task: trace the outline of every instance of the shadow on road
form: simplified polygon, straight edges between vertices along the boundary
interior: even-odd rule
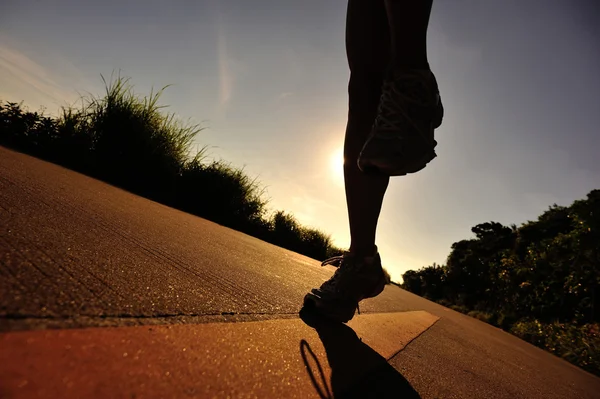
[[[300,318],[308,325],[316,330],[325,348],[328,362],[331,369],[331,380],[329,385],[320,363],[310,346],[305,340],[300,341],[300,352],[308,373],[317,392],[323,398],[382,398],[413,399],[421,398],[408,381],[379,354],[367,345],[363,343],[354,331],[345,324],[327,321],[309,310],[301,309]]]

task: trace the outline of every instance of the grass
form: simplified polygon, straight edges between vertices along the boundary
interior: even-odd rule
[[[300,225],[292,215],[282,211],[269,212],[261,183],[245,174],[244,170],[222,161],[206,162],[206,146],[194,152],[194,141],[203,128],[196,124],[181,122],[158,102],[167,86],[146,96],[137,95],[128,78],[111,76],[110,82],[104,79],[105,91],[102,96],[82,96],[77,106],[63,107],[58,117],[49,117],[40,112],[30,112],[20,103],[0,101],[0,144],[60,164],[148,198],[249,234],[283,247],[319,260],[342,253],[341,249],[332,244],[330,236],[319,230]]]

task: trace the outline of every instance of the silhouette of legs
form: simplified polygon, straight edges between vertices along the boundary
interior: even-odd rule
[[[369,135],[377,113],[384,80],[389,67],[429,69],[426,48],[426,36],[433,0],[349,0],[348,4],[346,28],[346,43],[348,62],[351,74],[349,85],[349,109],[344,148],[344,169],[346,196],[351,237],[350,252],[362,257],[373,255],[375,248],[376,228],[384,197],[390,178],[384,175],[369,175],[360,171],[357,165],[358,157]]]
[[[344,169],[345,187],[351,239],[350,251],[358,256],[368,256],[374,254],[375,248],[376,228],[384,197],[389,181],[389,177],[380,175],[367,175],[360,171],[357,164],[359,154],[369,134],[376,115],[381,94],[381,88],[391,56],[390,42],[391,38],[385,6],[382,0],[348,0],[346,31],[346,50],[350,73],[348,89],[349,97],[349,108],[344,147]]]
[[[376,228],[390,176],[406,175],[420,170],[436,156],[434,149],[437,144],[432,133],[441,123],[443,112],[435,78],[429,69],[426,52],[426,36],[432,0],[348,0],[346,27],[346,50],[350,71],[349,92],[349,108],[344,147],[344,177],[351,241],[349,251],[340,256],[326,260],[323,264],[338,267],[333,277],[305,296],[303,305],[312,307],[334,320],[345,322],[351,319],[361,300],[379,295],[388,281],[383,269],[376,245]]]
[[[433,0],[385,0],[385,6],[391,34],[391,40],[392,62],[395,68],[418,68],[427,69],[429,68],[426,43],[427,37],[427,32]]]

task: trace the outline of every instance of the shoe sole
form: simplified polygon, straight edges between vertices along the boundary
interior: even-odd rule
[[[432,153],[428,153],[423,156],[423,158],[413,164],[410,164],[401,169],[382,165],[378,165],[372,161],[363,161],[358,163],[359,169],[364,173],[370,175],[378,175],[394,177],[397,176],[403,176],[421,171],[434,159],[438,156],[433,150]]]
[[[412,174],[420,171],[426,167],[437,155],[434,149],[437,143],[434,139],[434,144],[430,151],[426,151],[421,159],[407,165],[403,165],[402,168],[382,162],[378,162],[372,159],[371,160],[363,158],[363,150],[359,155],[357,162],[358,167],[363,173],[371,175],[398,176],[404,176],[408,174]],[[441,125],[441,119],[439,124],[436,120],[430,127],[432,132]],[[368,138],[365,148],[369,141]]]
[[[339,309],[326,308],[324,305],[325,301],[317,295],[311,292],[305,295],[303,303],[303,310],[307,311],[315,311],[330,320],[343,323],[346,323],[353,318],[357,307],[349,307],[345,308],[340,313]],[[377,296],[384,290],[386,283],[385,278],[382,278],[373,291],[369,294],[362,297],[359,301]]]

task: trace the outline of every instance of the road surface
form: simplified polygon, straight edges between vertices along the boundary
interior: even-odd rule
[[[445,398],[600,398],[600,379],[575,367],[496,328],[423,299],[391,285],[379,297],[365,301],[350,327],[340,326],[310,327],[297,317],[304,294],[330,276],[333,269],[308,258],[194,216],[139,197],[122,190],[55,165],[0,147],[0,397],[79,397],[104,397],[108,394],[121,397],[267,397],[327,397],[344,393],[362,397],[400,397]]]

